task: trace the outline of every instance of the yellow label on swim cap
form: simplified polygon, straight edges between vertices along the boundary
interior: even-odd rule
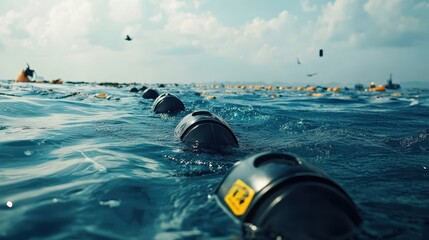
[[[248,208],[254,196],[255,192],[254,190],[241,180],[239,179],[235,181],[235,182],[229,190],[225,197],[224,196],[224,200],[231,210],[236,216],[240,216],[244,214]]]

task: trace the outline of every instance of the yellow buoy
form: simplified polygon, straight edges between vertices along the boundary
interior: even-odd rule
[[[296,90],[300,91],[304,90],[304,88],[300,86],[296,88],[298,89]]]
[[[312,93],[312,96],[315,97],[320,97],[324,95],[321,93]]]
[[[95,93],[94,97],[99,98],[107,98],[107,94],[103,92],[101,92],[96,94]]]
[[[308,91],[315,91],[316,89],[316,87],[312,86],[310,86],[305,89]]]
[[[332,90],[333,92],[337,92],[341,90],[342,89],[338,87],[334,87]]]

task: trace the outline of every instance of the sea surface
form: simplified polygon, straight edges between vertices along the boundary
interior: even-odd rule
[[[187,110],[175,116],[154,113],[152,109],[153,100],[143,99],[142,94],[128,91],[134,86],[140,88],[142,84],[106,84],[86,83],[57,85],[0,81],[0,239],[226,239],[239,239],[241,229],[216,203],[213,193],[220,181],[235,162],[260,152],[272,151],[293,153],[303,160],[321,169],[348,192],[357,205],[364,219],[362,239],[429,239],[429,114],[429,89],[406,89],[375,92],[356,91],[352,89],[330,92],[320,89],[315,96],[310,92],[293,89],[277,90],[228,88],[224,86],[167,84],[163,87],[156,84],[145,84],[161,93],[171,92],[184,102]],[[220,152],[194,150],[183,145],[174,135],[174,129],[183,117],[192,112],[201,109],[209,110],[223,118],[233,130],[241,146]],[[102,91],[108,95],[108,99],[93,97]]]

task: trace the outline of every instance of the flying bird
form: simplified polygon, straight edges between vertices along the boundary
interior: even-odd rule
[[[308,74],[305,76],[311,77],[315,75],[317,75],[317,73],[310,73],[312,74]]]
[[[300,66],[301,63],[298,57],[297,60],[297,64],[299,64]]]
[[[127,34],[125,40],[127,41],[131,41],[133,39],[128,35]]]

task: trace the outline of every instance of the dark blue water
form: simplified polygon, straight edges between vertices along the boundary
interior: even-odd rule
[[[357,204],[365,220],[363,239],[422,239],[429,230],[429,91],[422,89],[405,89],[380,93],[357,92],[353,90],[336,92],[322,92],[323,96],[315,97],[306,91],[284,90],[225,89],[188,85],[168,85],[164,88],[157,88],[159,92],[172,92],[185,103],[186,111],[176,116],[155,115],[152,110],[152,100],[141,99],[141,94],[128,92],[132,86],[122,85],[115,87],[92,84],[22,84],[0,81],[0,239],[235,239],[240,236],[240,228],[217,205],[211,194],[233,163],[250,155],[264,151],[288,151],[322,169],[346,190]],[[224,118],[237,135],[240,145],[238,149],[228,149],[220,153],[187,150],[173,135],[174,128],[185,115],[197,109],[207,109]],[[113,96],[110,100],[93,97],[101,91]],[[217,99],[207,100],[206,95],[214,95]]]

